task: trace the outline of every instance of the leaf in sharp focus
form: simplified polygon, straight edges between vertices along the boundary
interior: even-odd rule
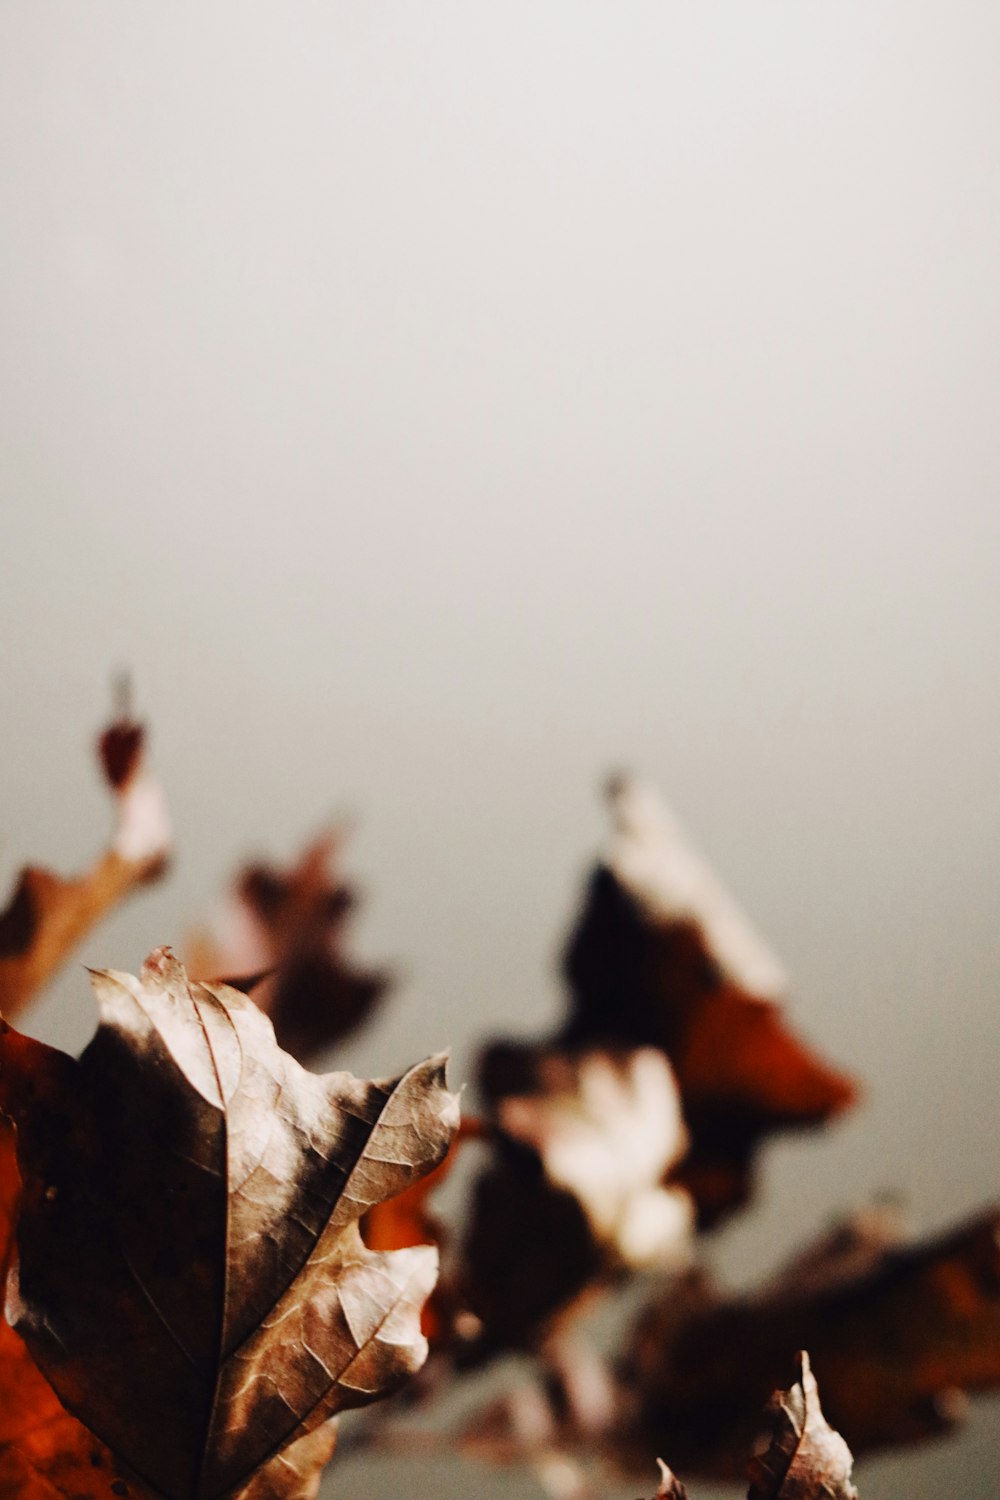
[[[8,1500],[42,1500],[63,1495],[75,1500],[120,1500],[124,1494],[139,1500],[148,1492],[125,1478],[109,1451],[79,1422],[65,1411],[52,1389],[36,1367],[23,1342],[10,1327],[0,1309],[0,1493]],[[20,1186],[16,1163],[13,1128],[0,1115],[0,1266],[5,1267],[13,1229]]]
[[[200,934],[191,945],[189,968],[201,979],[222,974],[262,975],[252,992],[254,1001],[270,1016],[280,1045],[302,1062],[353,1032],[368,1019],[390,985],[388,974],[355,966],[343,953],[347,920],[355,905],[355,896],[336,871],[335,862],[343,837],[332,833],[314,841],[289,870],[263,864],[249,865],[240,875],[210,931]]]
[[[62,1401],[128,1465],[171,1500],[215,1500],[247,1482],[267,1461],[343,1408],[367,1403],[393,1389],[422,1364],[426,1351],[418,1316],[436,1276],[436,1253],[424,1247],[378,1255],[363,1247],[357,1220],[374,1202],[405,1188],[443,1158],[457,1122],[457,1098],[443,1088],[443,1058],[431,1059],[392,1083],[368,1083],[346,1074],[311,1075],[278,1049],[270,1023],[249,999],[229,989],[189,984],[181,966],[162,948],[149,958],[139,981],[125,974],[94,974],[101,1024],[79,1063],[8,1029],[0,1039],[0,1107],[16,1120],[23,1195],[7,1292],[7,1313]]]
[[[324,1469],[336,1448],[338,1420],[335,1416],[299,1438],[256,1474],[247,1487],[241,1490],[235,1500],[316,1500]]]
[[[369,1249],[382,1251],[401,1249],[419,1245],[442,1245],[447,1232],[430,1210],[429,1200],[453,1170],[461,1147],[466,1141],[483,1139],[486,1132],[480,1121],[463,1116],[445,1157],[438,1166],[403,1192],[374,1204],[365,1215],[361,1225],[362,1238]],[[458,1308],[454,1287],[447,1285],[447,1277],[441,1277],[424,1307],[421,1319],[422,1330],[432,1349],[441,1344],[450,1332]]]
[[[671,814],[646,786],[623,777],[610,787],[615,831],[591,882],[583,911],[564,958],[573,1002],[563,1041],[571,1045],[611,1044],[660,1047],[676,1072],[692,1139],[691,1152],[677,1179],[694,1194],[704,1226],[745,1202],[751,1189],[755,1150],[761,1138],[775,1131],[820,1123],[848,1107],[855,1097],[855,1084],[810,1052],[789,1029],[778,1004],[786,986],[782,968],[700,856],[689,845]]]
[[[828,1425],[822,1413],[816,1381],[811,1372],[808,1355],[803,1351],[799,1356],[798,1379],[789,1390],[775,1392],[766,1414],[771,1426],[771,1440],[767,1449],[751,1461],[749,1468],[750,1485],[747,1500],[858,1500],[857,1491],[851,1482],[852,1455],[844,1439]]]
[[[0,914],[0,1011],[10,1019],[21,1013],[82,938],[111,908],[140,885],[156,878],[165,869],[172,839],[162,788],[145,764],[145,730],[128,717],[116,720],[101,736],[98,749],[101,766],[115,803],[116,829],[110,846],[83,875],[67,879],[41,867],[28,866],[21,872],[7,907]]]

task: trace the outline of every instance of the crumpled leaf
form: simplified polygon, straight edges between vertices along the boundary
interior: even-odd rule
[[[444,1159],[424,1177],[397,1195],[373,1204],[362,1220],[361,1231],[365,1244],[372,1250],[396,1250],[418,1245],[435,1245],[440,1249],[447,1241],[447,1230],[431,1211],[430,1199],[454,1169],[461,1146],[472,1140],[483,1140],[487,1133],[481,1121],[463,1116]],[[421,1318],[422,1330],[432,1348],[442,1343],[451,1333],[455,1317],[461,1312],[455,1287],[449,1284],[446,1276],[439,1276],[438,1282],[424,1306]]]
[[[751,1460],[749,1471],[750,1483],[747,1500],[858,1500],[858,1493],[851,1481],[852,1455],[843,1438],[828,1425],[822,1413],[816,1381],[811,1371],[808,1355],[803,1351],[799,1356],[796,1383],[787,1391],[776,1391],[765,1414],[773,1431],[768,1449]]]
[[[351,1033],[368,1020],[390,985],[388,973],[358,967],[344,955],[346,922],[355,905],[355,895],[336,872],[335,861],[343,840],[340,834],[330,833],[310,844],[295,865],[286,870],[263,863],[250,864],[241,872],[210,929],[195,936],[189,950],[189,971],[198,978],[254,976],[248,992],[271,1018],[280,1047],[305,1062]]]
[[[783,969],[702,860],[687,843],[671,814],[644,784],[621,777],[609,788],[615,825],[608,850],[592,877],[583,911],[566,951],[565,970],[572,992],[572,1010],[561,1039],[563,1046],[656,1046],[664,1051],[677,1074],[692,1146],[677,1178],[695,1197],[703,1226],[742,1205],[750,1194],[755,1153],[762,1138],[776,1131],[818,1124],[849,1107],[856,1095],[854,1082],[813,1055],[790,1031],[777,1003],[786,989]]]
[[[677,1089],[668,1062],[657,1050],[646,1048],[614,1053],[593,1049],[574,1056],[551,1053],[542,1061],[540,1087],[532,1092],[505,1095],[497,1104],[498,1125],[510,1137],[536,1150],[550,1182],[578,1198],[596,1242],[622,1266],[676,1268],[689,1262],[692,1225],[691,1199],[680,1189],[663,1187],[661,1182],[685,1151],[688,1144]]]
[[[427,1352],[418,1314],[436,1275],[436,1253],[428,1247],[378,1254],[363,1247],[356,1221],[372,1203],[407,1186],[442,1159],[457,1121],[457,1099],[442,1088],[443,1059],[431,1059],[392,1083],[364,1083],[346,1074],[310,1075],[277,1049],[270,1024],[252,1002],[225,987],[191,985],[168,950],[156,950],[137,979],[118,973],[93,975],[102,1023],[79,1062],[5,1028],[0,1040],[0,1106],[17,1124],[22,1194],[14,1254],[7,1279],[7,1315],[63,1403],[127,1465],[169,1500],[215,1500],[245,1485],[264,1464],[342,1409],[376,1400],[418,1368]]]
[[[687,1491],[668,1466],[661,1460],[657,1460],[660,1471],[660,1483],[653,1500],[688,1500]]]
[[[32,1359],[22,1339],[13,1331],[0,1310],[0,1494],[8,1500],[154,1500],[153,1492],[124,1470],[104,1444],[64,1408]],[[312,1500],[318,1492],[322,1471],[336,1444],[336,1417],[294,1443],[261,1469],[237,1500]],[[20,1189],[12,1125],[0,1114],[0,1266],[5,1270]]]
[[[9,1020],[21,1013],[83,937],[111,908],[140,885],[158,877],[165,870],[171,843],[171,831],[162,788],[145,763],[145,730],[130,717],[127,710],[102,733],[98,745],[101,766],[115,803],[116,829],[110,846],[83,875],[66,879],[43,867],[28,866],[21,872],[8,905],[0,915],[0,1010]]]
[[[898,1243],[894,1219],[868,1213],[859,1223],[832,1231],[753,1296],[723,1297],[703,1279],[693,1279],[687,1290],[675,1287],[645,1310],[632,1335],[624,1363],[637,1430],[627,1443],[637,1453],[655,1447],[668,1453],[683,1471],[736,1475],[754,1435],[750,1416],[781,1382],[793,1350],[808,1347],[829,1419],[855,1453],[911,1442],[948,1430],[964,1413],[961,1393],[1000,1388],[1000,1210],[989,1210],[943,1235],[919,1243]]]

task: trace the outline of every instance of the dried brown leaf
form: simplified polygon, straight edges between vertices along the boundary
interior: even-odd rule
[[[830,1234],[754,1297],[722,1298],[704,1283],[694,1283],[686,1297],[675,1289],[646,1312],[636,1328],[626,1360],[634,1411],[638,1413],[638,1452],[660,1447],[688,1472],[738,1474],[753,1437],[751,1416],[782,1379],[793,1350],[808,1347],[829,1419],[855,1453],[911,1442],[948,1429],[962,1413],[958,1393],[1000,1388],[1000,1210],[991,1210],[939,1238],[900,1245],[878,1216],[859,1229]]]
[[[692,1146],[676,1177],[695,1197],[703,1226],[744,1204],[751,1193],[756,1149],[763,1138],[777,1131],[819,1124],[847,1108],[855,1100],[855,1084],[812,1053],[790,1030],[777,1001],[783,992],[781,968],[697,854],[689,848],[666,809],[643,787],[623,779],[611,791],[617,827],[605,860],[597,866],[564,959],[572,994],[571,1013],[562,1038],[564,1046],[653,1046],[664,1050],[677,1076]]]
[[[109,1452],[83,1425],[65,1411],[52,1389],[36,1367],[22,1340],[13,1332],[0,1309],[0,1493],[8,1500],[46,1500],[55,1496],[68,1496],[75,1500],[117,1500],[126,1494],[138,1500],[148,1492],[127,1480]],[[0,1264],[5,1276],[20,1192],[13,1126],[0,1115]]]
[[[570,1191],[552,1186],[536,1153],[513,1142],[500,1143],[488,1167],[477,1177],[461,1256],[464,1299],[481,1326],[481,1333],[467,1352],[470,1358],[485,1358],[499,1349],[537,1347],[555,1318],[565,1313],[600,1279],[607,1262],[594,1238],[579,1199]]]
[[[538,1345],[553,1318],[565,1314],[580,1296],[623,1270],[653,1267],[674,1272],[689,1264],[693,1223],[692,1202],[685,1191],[663,1183],[687,1143],[676,1086],[668,1062],[657,1049],[590,1048],[578,1051],[516,1043],[488,1047],[481,1062],[480,1082],[495,1121],[494,1156],[476,1184],[465,1254],[469,1298],[484,1327],[482,1347]]]
[[[653,1500],[688,1500],[687,1491],[670,1469],[662,1460],[657,1460],[660,1471],[660,1483]]]
[[[444,1227],[431,1211],[430,1199],[454,1168],[461,1148],[468,1141],[485,1139],[486,1131],[481,1121],[463,1116],[447,1154],[440,1164],[419,1181],[397,1195],[374,1204],[361,1221],[361,1231],[365,1244],[372,1250],[396,1250],[418,1245],[442,1245],[447,1237]],[[422,1330],[431,1347],[436,1347],[449,1336],[458,1308],[455,1289],[442,1276],[424,1306],[421,1321]]]
[[[42,867],[28,866],[21,872],[8,905],[0,915],[0,1012],[10,1020],[21,1013],[83,937],[108,911],[140,885],[158,877],[166,867],[171,835],[162,789],[145,764],[145,730],[128,717],[117,720],[101,735],[98,748],[104,774],[114,798],[117,825],[111,845],[82,876],[66,879]]]
[[[170,1500],[214,1500],[245,1485],[265,1463],[345,1407],[367,1403],[392,1389],[419,1367],[426,1351],[418,1314],[435,1278],[436,1254],[429,1247],[377,1254],[363,1247],[356,1221],[372,1203],[407,1186],[442,1159],[457,1121],[457,1100],[442,1087],[443,1061],[431,1059],[392,1083],[365,1083],[345,1074],[312,1076],[279,1051],[267,1020],[247,998],[225,988],[192,985],[167,950],[157,950],[138,979],[108,972],[93,976],[102,1024],[78,1063],[7,1028],[0,1040],[0,1106],[16,1121],[23,1194],[7,1291],[8,1314],[63,1403],[128,1465]]]
[[[356,966],[343,951],[347,920],[355,904],[354,893],[335,870],[342,837],[336,833],[316,839],[289,870],[258,862],[243,869],[212,928],[196,936],[189,949],[189,969],[196,978],[253,975],[252,998],[271,1018],[280,1047],[305,1062],[367,1021],[389,986],[389,974]]]
[[[843,1438],[828,1425],[822,1413],[816,1381],[811,1371],[808,1355],[803,1351],[799,1356],[797,1379],[789,1390],[775,1392],[766,1414],[771,1427],[771,1440],[766,1450],[751,1460],[749,1471],[750,1483],[747,1500],[858,1500],[857,1491],[851,1482],[852,1455]]]
[[[241,1490],[236,1500],[314,1500],[318,1493],[324,1468],[333,1455],[337,1440],[338,1418],[334,1417],[299,1438],[256,1474],[247,1487]]]
[[[502,1094],[496,1102],[497,1123],[504,1135],[536,1150],[551,1185],[573,1193],[581,1205],[596,1243],[607,1253],[609,1263],[637,1268],[653,1265],[667,1270],[688,1264],[692,1218],[690,1198],[682,1191],[661,1184],[688,1146],[678,1092],[668,1063],[660,1052],[651,1048],[612,1051],[596,1048],[573,1054],[537,1050],[532,1086]]]

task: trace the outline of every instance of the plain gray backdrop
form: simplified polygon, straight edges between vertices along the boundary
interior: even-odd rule
[[[117,664],[131,666],[178,828],[175,873],[88,939],[81,960],[128,968],[207,910],[236,860],[255,849],[285,854],[333,812],[357,819],[351,866],[368,892],[356,949],[401,969],[394,1007],[345,1060],[381,1074],[450,1042],[459,1081],[482,1032],[540,1030],[560,1009],[554,962],[602,825],[596,785],[610,766],[635,765],[657,781],[793,971],[793,1016],[819,1048],[867,1080],[866,1103],[848,1123],[768,1152],[761,1204],[708,1249],[727,1281],[746,1284],[840,1211],[886,1189],[905,1196],[916,1228],[933,1229],[991,1199],[997,1188],[998,629],[1000,318],[1000,9],[993,3],[614,0],[115,3],[8,0],[0,9],[0,378],[4,878],[27,856],[72,869],[100,844],[107,816],[87,750]],[[859,1468],[863,1500],[994,1497],[1000,1468],[1000,1404],[981,1404],[961,1439]],[[534,1497],[529,1479],[419,1462],[332,1467],[326,1494],[344,1500],[406,1494]],[[34,1015],[40,1036],[77,1048],[94,1022],[85,981],[75,965]]]

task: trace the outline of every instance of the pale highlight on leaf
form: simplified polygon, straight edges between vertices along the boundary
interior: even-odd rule
[[[752,1460],[749,1471],[750,1483],[747,1500],[858,1500],[857,1491],[851,1482],[852,1455],[844,1439],[828,1425],[821,1410],[818,1389],[810,1368],[808,1355],[803,1351],[799,1356],[798,1381],[786,1392],[776,1392],[767,1412],[772,1428],[771,1442],[766,1451]]]
[[[336,1446],[338,1421],[332,1418],[296,1441],[256,1474],[249,1484],[234,1500],[316,1500],[324,1468],[332,1456]]]
[[[10,1019],[20,1014],[93,926],[134,889],[162,874],[169,856],[172,836],[164,793],[145,759],[145,731],[127,716],[110,725],[98,741],[103,775],[113,795],[116,825],[110,845],[81,876],[64,878],[43,867],[29,866],[22,871],[7,907],[0,914],[0,1011]]]
[[[16,1119],[24,1197],[7,1291],[8,1315],[65,1405],[168,1500],[215,1500],[245,1485],[264,1464],[346,1407],[364,1404],[395,1388],[421,1365],[426,1353],[419,1312],[435,1281],[437,1257],[431,1246],[380,1254],[365,1249],[357,1220],[374,1203],[409,1186],[443,1159],[458,1120],[457,1098],[443,1087],[444,1058],[431,1059],[391,1082],[364,1082],[344,1073],[313,1076],[277,1048],[270,1023],[249,998],[223,986],[193,986],[167,949],[149,958],[140,978],[108,972],[93,976],[102,1024],[78,1063],[9,1031],[0,1041],[0,1106]],[[39,1091],[38,1078],[52,1073],[58,1082]]]
[[[596,1240],[613,1251],[623,1264],[635,1267],[654,1265],[676,1267],[689,1263],[693,1230],[693,1210],[690,1198],[683,1190],[662,1187],[663,1178],[688,1148],[679,1092],[667,1059],[653,1048],[643,1048],[617,1054],[595,1049],[576,1058],[568,1075],[564,1068],[553,1091],[508,1096],[500,1101],[496,1115],[504,1132],[536,1148],[550,1182],[573,1193],[582,1206]]]
[[[783,965],[701,855],[690,844],[673,813],[648,783],[625,774],[612,779],[608,791],[614,824],[605,857],[606,865],[654,921],[694,920],[703,930],[708,948],[726,976],[759,997],[778,998],[786,992],[789,983]]]
[[[653,1500],[688,1500],[686,1489],[663,1460],[658,1458],[657,1462],[660,1473],[660,1483]]]

